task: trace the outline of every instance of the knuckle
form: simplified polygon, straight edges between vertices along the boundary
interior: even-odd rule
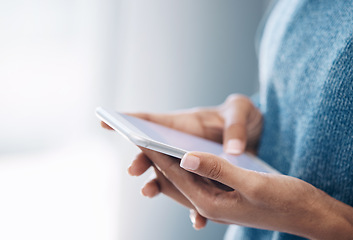
[[[247,112],[252,109],[254,105],[253,105],[251,101],[247,96],[238,94],[231,94],[222,105],[220,109],[221,114],[227,118],[227,116],[231,118],[233,116],[235,109],[238,113],[239,111],[243,112],[243,111]]]
[[[229,126],[229,128],[232,128],[237,130],[238,131],[245,131],[246,129],[246,123],[244,122],[239,121],[236,121],[232,122]]]
[[[227,103],[232,103],[240,101],[244,102],[248,102],[249,100],[249,98],[244,95],[240,94],[232,94],[228,96],[226,100]]]
[[[179,172],[180,168],[179,164],[178,164],[174,161],[169,162],[171,163],[167,163],[164,167],[163,165],[163,170],[161,167],[160,171],[164,174],[163,175],[169,179],[173,177],[172,176],[176,173]]]
[[[217,180],[221,178],[222,172],[222,165],[219,161],[215,160],[216,161],[213,161],[211,166],[208,171],[207,176],[212,179]]]

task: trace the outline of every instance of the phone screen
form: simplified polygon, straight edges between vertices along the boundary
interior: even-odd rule
[[[247,169],[262,172],[275,173],[279,173],[279,172],[255,156],[247,153],[237,156],[231,155],[224,153],[222,144],[215,142],[179,131],[151,122],[102,108],[97,108],[96,112],[98,117],[121,134],[137,145],[157,151],[172,156],[180,158],[187,152],[194,151],[205,152],[214,154],[223,158],[235,165]]]
[[[120,114],[126,120],[131,123],[138,129],[151,139],[162,143],[182,149],[186,151],[196,151],[207,152],[212,153],[218,155],[223,153],[223,148],[221,144],[186,133],[147,121],[126,115]]]
[[[195,151],[206,152],[214,154],[226,159],[235,165],[247,169],[262,172],[275,173],[279,173],[277,171],[265,163],[254,156],[248,154],[244,154],[237,156],[231,155],[224,153],[222,144],[205,139],[192,135],[169,128],[164,126],[140,119],[122,114],[118,114],[121,116],[149,138],[155,141],[160,142],[167,145],[176,147],[184,150],[188,152],[191,151]]]

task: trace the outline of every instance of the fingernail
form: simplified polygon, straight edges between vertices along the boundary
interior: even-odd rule
[[[142,195],[146,197],[148,196],[148,191],[145,191],[147,190],[143,187],[140,192],[141,192]]]
[[[184,155],[180,163],[180,166],[185,169],[190,170],[195,170],[199,167],[200,161],[199,157],[195,156],[196,155],[188,154],[188,153]]]
[[[196,211],[192,209],[190,211],[189,217],[193,225],[195,224],[196,218]]]
[[[127,172],[130,176],[134,176],[133,171],[132,173],[132,168],[130,165],[127,170]]]
[[[226,152],[230,154],[240,154],[242,151],[243,145],[242,141],[241,141],[238,139],[231,139],[229,140],[228,140],[226,148]]]

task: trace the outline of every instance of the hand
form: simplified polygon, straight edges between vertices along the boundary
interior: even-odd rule
[[[130,113],[129,115],[153,122],[191,134],[217,142],[223,143],[225,152],[237,155],[243,153],[245,149],[255,152],[262,129],[262,116],[260,112],[252,103],[248,97],[240,95],[230,95],[222,105],[216,107],[206,108],[199,108],[166,114],[134,113]],[[104,128],[111,129],[111,128],[103,122],[101,123]]]
[[[192,152],[185,155],[180,164],[171,157],[150,150],[144,149],[144,153],[149,157],[174,187],[169,191],[174,191],[169,195],[177,195],[182,194],[192,205],[199,215],[215,221],[290,233],[313,239],[352,239],[353,233],[353,208],[333,198],[311,185],[299,179],[283,175],[260,173],[243,169],[233,165],[226,160],[214,155],[200,152]],[[224,191],[213,184],[207,179],[212,179],[231,187],[234,191]]]
[[[225,152],[232,154],[240,154],[244,152],[245,148],[249,151],[255,152],[262,128],[262,116],[258,109],[255,107],[247,97],[239,95],[232,95],[219,107],[194,109],[182,112],[177,112],[170,114],[149,114],[145,113],[135,114],[129,114],[131,115],[189,133],[198,136],[222,143],[224,143]],[[149,197],[153,197],[161,192],[174,199],[185,206],[191,209],[195,209],[194,207],[156,167],[154,169],[157,177],[145,185],[142,189],[142,194]],[[154,164],[143,154],[139,154],[128,170],[131,175],[138,176],[142,174]],[[197,212],[192,210],[190,216],[196,230],[204,227],[206,223],[206,219]],[[109,129],[111,128],[102,122],[103,127]]]

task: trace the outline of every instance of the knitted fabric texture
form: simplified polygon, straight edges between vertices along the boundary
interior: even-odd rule
[[[259,47],[260,87],[259,107],[264,114],[264,127],[259,148],[259,157],[266,161],[284,174],[296,177],[310,183],[340,201],[353,207],[353,45],[352,41],[353,31],[353,0],[322,1],[312,0],[281,0],[275,4],[266,22]],[[231,234],[227,233],[227,239],[254,239],[258,240],[267,239],[304,239],[290,234],[247,228],[239,228]]]

